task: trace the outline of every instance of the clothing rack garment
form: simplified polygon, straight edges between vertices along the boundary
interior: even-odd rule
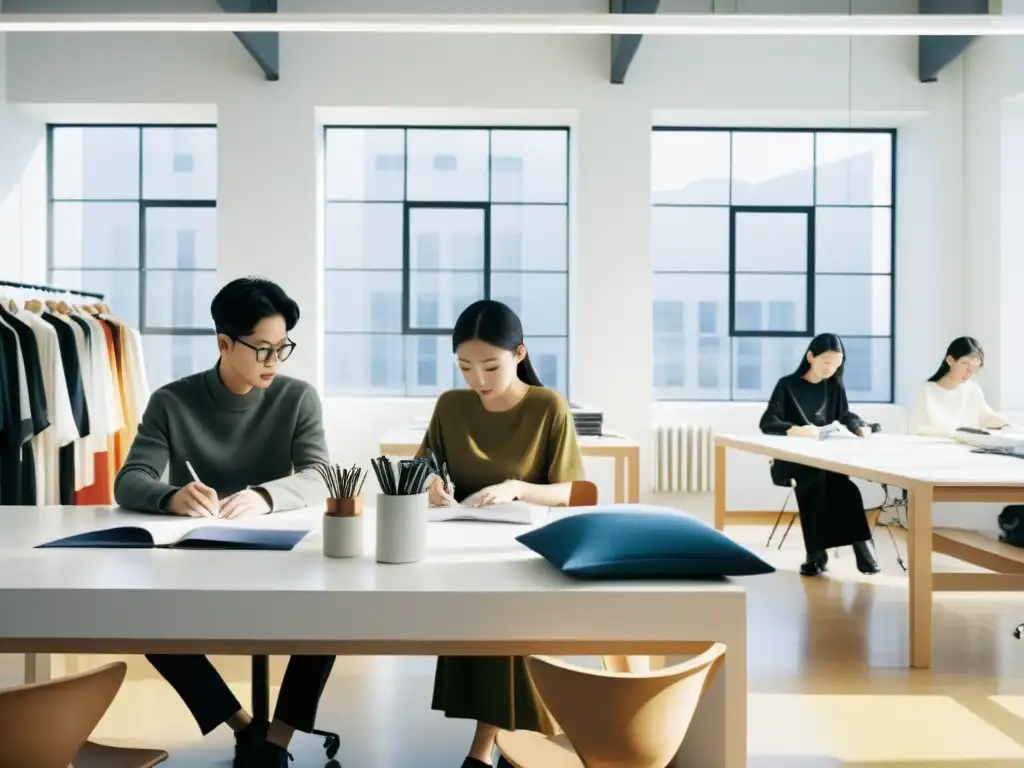
[[[149,394],[140,335],[102,304],[103,294],[9,281],[0,281],[0,505],[67,504],[113,504],[113,481],[129,450]],[[83,299],[99,299],[101,303],[83,303]]]

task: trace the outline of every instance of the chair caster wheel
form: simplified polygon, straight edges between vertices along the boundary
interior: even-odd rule
[[[324,747],[327,757],[333,762],[337,762],[333,760],[340,750],[340,738],[335,735],[330,735],[325,738]],[[331,765],[330,762],[326,768],[340,768],[340,765]]]

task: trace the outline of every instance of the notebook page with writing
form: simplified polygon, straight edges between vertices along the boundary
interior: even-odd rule
[[[458,505],[442,507],[431,507],[428,514],[430,522],[468,521],[499,522],[526,525],[536,525],[542,522],[548,515],[551,508],[522,501],[515,501],[503,504],[481,507],[473,506],[480,494],[473,494]]]

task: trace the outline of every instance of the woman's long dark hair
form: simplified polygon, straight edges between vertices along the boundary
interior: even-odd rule
[[[813,338],[809,344],[794,375],[803,377],[811,367],[810,361],[806,358],[808,353],[815,357],[828,352],[836,352],[842,354],[843,360],[834,373],[831,378],[841,385],[843,384],[843,375],[845,368],[846,357],[845,348],[839,336],[829,333],[822,333]]]
[[[457,352],[459,346],[466,341],[477,340],[514,353],[525,342],[521,320],[513,310],[505,304],[494,300],[486,299],[475,302],[467,307],[460,315],[455,324],[452,336],[453,352]],[[517,375],[520,380],[531,386],[543,386],[527,354],[517,367]]]
[[[944,357],[936,372],[927,380],[931,382],[937,382],[951,370],[946,358],[951,358],[955,361],[965,357],[978,357],[984,366],[984,351],[979,341],[973,337],[963,336],[955,339],[948,346]]]

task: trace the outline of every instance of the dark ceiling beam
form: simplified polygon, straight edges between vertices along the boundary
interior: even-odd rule
[[[235,32],[235,36],[264,73],[267,81],[278,81],[280,77],[279,53],[280,49],[280,35],[276,32]],[[227,13],[278,13],[278,0],[217,0],[219,6]]]
[[[940,72],[959,57],[975,39],[973,36],[920,36],[918,42],[919,76],[920,82],[935,82]],[[923,14],[947,14],[972,15],[989,14],[989,0],[918,0],[918,13]]]
[[[611,42],[611,83],[616,84],[624,84],[627,73],[641,43],[642,35],[612,35]],[[657,12],[660,4],[660,0],[610,0],[610,12],[614,14],[619,13],[631,13],[652,14]]]

